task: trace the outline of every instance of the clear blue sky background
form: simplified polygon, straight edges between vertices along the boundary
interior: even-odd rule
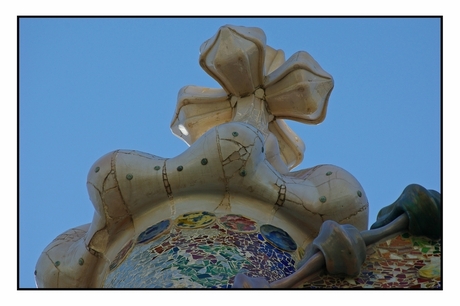
[[[179,89],[186,85],[220,87],[217,83],[201,69],[198,63],[199,46],[225,24],[261,27],[265,31],[268,45],[285,51],[286,58],[300,50],[308,51],[335,80],[335,87],[330,98],[327,116],[324,122],[316,126],[288,122],[306,144],[305,159],[296,170],[326,163],[340,166],[352,173],[362,184],[370,203],[370,225],[374,222],[381,207],[393,203],[407,184],[415,183],[440,191],[441,183],[440,18],[240,18],[142,18],[58,19],[26,18],[20,20],[19,59],[20,69],[19,138],[19,284],[21,288],[35,287],[33,271],[41,252],[56,236],[70,228],[91,222],[94,209],[86,192],[86,175],[92,164],[101,156],[115,149],[134,149],[165,157],[174,157],[186,149],[187,145],[172,134],[169,127],[173,114]]]

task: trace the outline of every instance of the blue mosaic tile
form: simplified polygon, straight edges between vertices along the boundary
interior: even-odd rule
[[[164,220],[148,228],[138,236],[137,241],[138,243],[142,243],[146,242],[155,238],[162,233],[168,228],[170,224],[170,220]]]
[[[261,234],[271,243],[275,246],[283,250],[290,251],[294,251],[298,248],[295,242],[288,233],[281,229],[272,225],[265,224],[260,227]]]

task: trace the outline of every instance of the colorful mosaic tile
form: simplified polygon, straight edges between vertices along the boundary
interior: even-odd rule
[[[160,222],[156,224],[151,226],[148,228],[138,236],[137,241],[138,243],[142,243],[146,242],[155,238],[167,230],[170,224],[170,220],[168,219]]]
[[[211,224],[216,220],[216,216],[212,213],[204,211],[200,212],[197,212],[184,214],[181,216],[177,218],[177,226],[181,228],[197,228],[207,226]]]
[[[252,232],[256,231],[257,227],[256,222],[253,220],[238,214],[227,214],[229,215],[222,216],[219,220],[220,224],[227,229],[239,232]]]
[[[368,255],[361,268],[360,274],[354,278],[346,278],[328,275],[327,273],[323,273],[309,282],[304,284],[304,288],[418,288],[441,288],[440,257],[440,241],[433,241],[423,237],[414,237],[407,233],[404,233],[390,239],[382,241],[368,248]]]
[[[283,250],[290,251],[295,251],[297,248],[295,241],[291,238],[289,234],[283,230],[277,227],[271,225],[265,224],[260,227],[260,230],[263,236],[271,243],[275,246]]]
[[[118,266],[124,259],[130,250],[134,243],[133,240],[129,240],[116,256],[112,263],[110,264],[109,269],[112,270]]]
[[[145,243],[136,245],[124,262],[108,274],[104,284],[105,288],[178,288],[182,287],[191,288],[232,288],[235,274],[244,273],[251,277],[264,277],[271,282],[286,277],[294,272],[295,259],[292,254],[275,247],[270,243],[258,232],[244,231],[258,227],[254,220],[237,215],[228,215],[220,218],[219,222],[213,223],[207,226],[183,228],[180,222],[167,233]],[[195,214],[186,214],[185,219],[195,218]],[[201,212],[199,216],[214,216],[209,213]],[[198,217],[198,222],[210,219]],[[235,232],[234,228],[244,230]],[[179,219],[184,219],[184,214]]]
[[[259,232],[255,221],[240,215],[230,214],[219,217],[217,223],[215,214],[205,212],[181,215],[171,228],[172,221],[164,220],[150,227],[139,235],[137,244],[132,240],[125,245],[113,261],[103,286],[109,288],[231,288],[236,274],[244,273],[250,277],[263,277],[270,282],[286,277],[295,272],[296,259],[292,253],[285,250],[295,250],[297,246],[287,232],[271,225],[262,225]],[[367,257],[358,276],[354,278],[333,276],[323,272],[305,284],[303,288],[441,288],[440,258],[441,254],[440,241],[432,241],[426,238],[412,236],[406,232],[368,247]]]

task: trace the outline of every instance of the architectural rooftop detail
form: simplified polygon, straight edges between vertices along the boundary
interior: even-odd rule
[[[390,288],[440,287],[439,259],[440,255],[441,197],[439,193],[415,184],[409,185],[395,202],[382,210],[376,223],[368,230],[368,202],[365,191],[355,177],[336,165],[323,165],[292,171],[303,160],[305,147],[303,141],[290,129],[285,120],[292,120],[307,124],[319,124],[325,119],[329,98],[334,85],[333,78],[305,51],[297,52],[286,60],[283,51],[267,46],[264,32],[258,28],[226,25],[220,28],[215,35],[201,45],[199,63],[204,70],[220,84],[221,88],[186,86],[180,89],[171,124],[171,131],[190,146],[178,156],[166,158],[134,150],[118,150],[108,153],[95,162],[88,172],[87,190],[95,210],[91,223],[73,228],[60,235],[46,247],[38,261],[35,274],[37,286],[43,288],[305,288],[361,287]],[[404,271],[395,270],[396,266],[404,267]]]

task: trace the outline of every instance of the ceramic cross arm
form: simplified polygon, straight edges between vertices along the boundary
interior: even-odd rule
[[[187,86],[180,91],[176,109],[171,126],[172,131],[190,145],[208,130],[216,125],[232,121],[244,122],[253,125],[267,135],[271,133],[276,136],[284,162],[290,170],[302,161],[305,148],[303,143],[285,123],[282,119],[288,119],[310,124],[316,124],[324,120],[329,96],[333,87],[333,80],[307,52],[301,51],[296,53],[285,62],[283,50],[276,50],[266,45],[265,35],[261,29],[230,26],[225,26],[220,28],[217,34],[202,45],[200,57],[200,66],[221,85],[223,89],[214,89],[192,86]]]

